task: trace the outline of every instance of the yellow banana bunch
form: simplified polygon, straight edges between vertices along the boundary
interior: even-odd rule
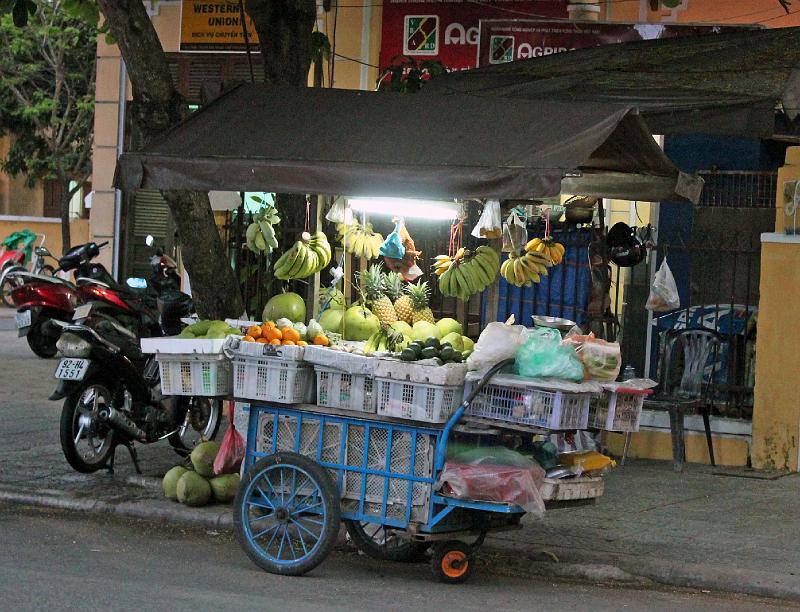
[[[553,265],[557,265],[562,262],[565,252],[565,247],[551,238],[547,238],[543,240],[537,237],[532,239],[526,245],[524,250],[528,253],[536,253],[541,254],[547,257],[552,261]]]
[[[305,278],[324,269],[330,262],[332,255],[332,250],[326,236],[323,232],[317,232],[312,235],[304,231],[294,245],[275,262],[274,269],[275,277],[284,280]]]
[[[351,225],[340,224],[337,229],[341,240],[344,244],[347,251],[357,257],[368,259],[374,259],[380,256],[380,248],[384,241],[384,237],[380,234],[373,231],[371,224],[367,223],[362,226],[358,221],[354,221]]]
[[[453,258],[441,255],[436,257],[436,262],[433,267],[436,274],[439,278],[438,284],[440,292],[444,295],[467,301],[471,295],[482,291],[493,282],[498,273],[499,255],[495,250],[486,245],[482,245],[472,253],[461,247]]]
[[[545,255],[539,252],[534,251],[521,254],[514,252],[510,253],[508,258],[501,264],[500,273],[507,282],[513,285],[520,287],[524,286],[529,287],[533,284],[540,282],[542,276],[548,276],[548,268],[553,265],[552,261]]]

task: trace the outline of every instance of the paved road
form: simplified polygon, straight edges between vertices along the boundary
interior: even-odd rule
[[[68,610],[102,609],[179,610],[242,610],[253,609],[306,611],[359,610],[497,610],[672,610],[788,610],[786,603],[683,591],[621,589],[582,584],[499,577],[478,570],[469,584],[450,587],[433,582],[426,564],[404,565],[373,561],[355,554],[336,553],[314,572],[303,578],[276,577],[257,570],[228,536],[196,530],[186,530],[103,517],[60,513],[0,504],[0,598],[4,609],[17,611],[49,609]]]

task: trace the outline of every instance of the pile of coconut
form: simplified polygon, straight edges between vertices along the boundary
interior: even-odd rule
[[[203,442],[194,448],[189,457],[190,461],[186,464],[173,467],[165,475],[162,482],[163,493],[166,497],[189,506],[203,506],[212,501],[227,503],[234,499],[239,483],[239,473],[215,475],[213,467],[215,459],[219,450],[219,445],[215,442]]]

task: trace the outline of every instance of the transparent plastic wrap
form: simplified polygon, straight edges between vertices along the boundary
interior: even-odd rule
[[[680,307],[680,298],[676,282],[665,257],[661,265],[655,275],[645,307],[648,310],[655,312],[665,312],[676,309]]]
[[[545,471],[534,461],[515,451],[502,447],[473,447],[461,448],[457,445],[450,445],[448,449],[448,457],[436,487],[443,495],[455,498],[489,502],[512,503],[519,505],[529,513],[538,516],[543,515],[545,508],[540,492],[545,476]]]
[[[592,379],[602,381],[615,381],[621,369],[621,351],[619,343],[611,342],[596,338],[593,333],[586,335],[569,335],[563,340],[563,344],[573,347],[584,366],[586,380]]]
[[[524,340],[516,355],[516,370],[519,375],[530,378],[555,378],[573,381],[581,381],[584,377],[584,371],[583,366],[572,346],[562,344],[560,332],[554,329],[546,328],[536,328],[524,334]]]
[[[520,345],[524,338],[525,327],[521,325],[510,325],[500,322],[490,322],[481,333],[473,351],[466,360],[470,371],[485,371],[502,360],[514,358]]]

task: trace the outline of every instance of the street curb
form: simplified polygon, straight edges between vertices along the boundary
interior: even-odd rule
[[[535,560],[533,553],[498,546],[502,541],[495,543],[489,540],[483,548],[479,558],[491,573],[520,577],[534,576],[644,588],[660,585],[732,593],[794,601],[800,601],[800,589],[781,583],[779,574],[727,568],[717,568],[696,564],[678,564],[649,559],[614,559],[610,564],[607,558],[599,559],[592,555],[581,555],[579,551],[569,551],[573,558],[568,562]],[[233,531],[233,520],[230,507],[208,508],[190,508],[165,500],[153,500],[109,502],[97,499],[68,497],[59,491],[13,489],[0,485],[0,502],[80,512],[112,514],[146,520],[175,523],[187,526],[222,531]],[[348,545],[342,544],[341,548],[353,549]]]

